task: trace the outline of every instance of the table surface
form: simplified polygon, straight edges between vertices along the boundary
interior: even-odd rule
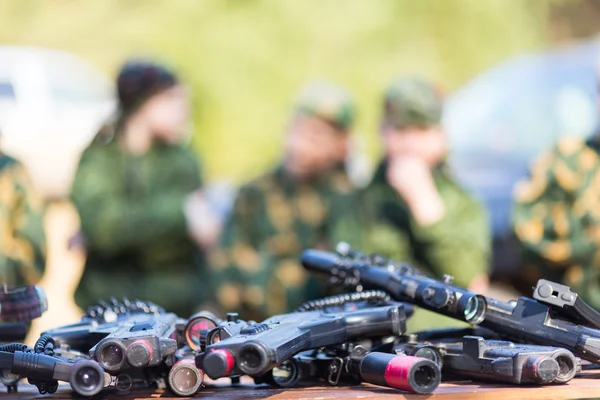
[[[476,383],[468,381],[442,383],[433,395],[424,395],[404,394],[396,390],[369,385],[334,387],[324,386],[290,389],[273,388],[265,385],[258,386],[245,382],[235,387],[220,382],[204,387],[195,397],[207,400],[218,399],[271,399],[275,400],[290,399],[309,399],[313,400],[338,399],[359,399],[363,400],[378,399],[423,399],[436,400],[463,399],[467,400],[483,398],[493,400],[525,399],[529,400],[546,399],[558,400],[567,399],[600,398],[600,370],[583,372],[567,384],[538,387],[534,386],[522,387],[498,384]],[[106,388],[96,399],[140,400],[171,399],[180,399],[167,390],[153,389],[137,389],[124,394]],[[58,392],[52,395],[39,395],[34,387],[26,384],[20,384],[18,393],[0,393],[0,398],[37,399],[73,399],[69,385],[61,386]]]

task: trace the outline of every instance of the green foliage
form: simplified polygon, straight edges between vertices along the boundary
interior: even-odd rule
[[[448,89],[453,89],[484,69],[512,55],[537,49],[545,44],[547,29],[547,14],[552,2],[535,0],[181,0],[106,0],[94,1],[72,0],[5,0],[0,3],[0,42],[60,48],[81,55],[112,75],[125,57],[133,55],[151,55],[167,61],[181,70],[193,89],[195,104],[195,143],[207,166],[210,177],[228,176],[240,180],[255,175],[279,158],[281,138],[295,93],[304,82],[313,77],[325,78],[346,86],[354,93],[359,109],[356,131],[364,134],[370,156],[375,157],[377,152],[377,129],[381,94],[387,83],[400,74],[417,73],[443,82]]]

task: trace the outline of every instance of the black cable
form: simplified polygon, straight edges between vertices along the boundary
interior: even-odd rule
[[[17,351],[25,352],[29,350],[28,346],[22,343],[11,343],[9,344],[4,344],[0,345],[0,351],[11,353],[13,353]]]
[[[347,293],[309,301],[302,304],[295,312],[304,312],[316,310],[321,310],[328,307],[338,307],[351,302],[365,301],[369,303],[376,303],[374,304],[384,303],[390,301],[390,296],[386,292],[379,290],[373,290],[369,291],[364,291],[351,293]]]
[[[40,353],[48,355],[54,355],[54,339],[50,336],[46,334],[42,334],[38,339],[35,344],[33,349],[35,353]]]

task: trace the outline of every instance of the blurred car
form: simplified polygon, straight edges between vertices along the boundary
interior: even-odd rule
[[[513,238],[510,228],[510,217],[513,187],[518,180],[527,177],[529,165],[534,158],[564,135],[587,137],[598,128],[598,81],[596,70],[599,42],[594,40],[543,53],[517,57],[492,68],[474,79],[449,98],[444,117],[444,124],[448,133],[451,147],[450,168],[464,186],[484,202],[491,218],[494,240],[494,275],[504,277],[517,277],[519,265]]]
[[[76,167],[81,153],[89,144],[104,122],[113,112],[116,105],[113,85],[111,80],[87,62],[76,56],[61,51],[30,47],[0,46],[0,150],[22,161],[28,169],[37,188],[48,198],[60,198],[68,195]]]

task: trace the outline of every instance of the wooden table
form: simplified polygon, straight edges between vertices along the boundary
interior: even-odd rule
[[[257,386],[250,383],[244,383],[234,388],[228,384],[218,382],[203,389],[195,396],[204,400],[225,399],[270,399],[274,400],[291,399],[297,400],[356,399],[366,400],[379,399],[406,399],[410,400],[427,399],[431,400],[470,399],[503,400],[522,399],[533,400],[546,399],[551,400],[600,398],[600,371],[585,371],[568,384],[539,387],[519,387],[495,384],[474,383],[470,381],[460,382],[444,383],[431,395],[423,395],[403,394],[395,390],[365,384],[358,386],[336,387],[323,386],[293,389],[274,388],[267,386]],[[180,399],[166,390],[148,389],[134,390],[128,393],[120,393],[107,389],[93,399],[139,400],[172,399]],[[73,399],[68,385],[62,386],[55,395],[39,395],[32,386],[21,384],[18,393],[0,394],[0,398],[37,399]]]

